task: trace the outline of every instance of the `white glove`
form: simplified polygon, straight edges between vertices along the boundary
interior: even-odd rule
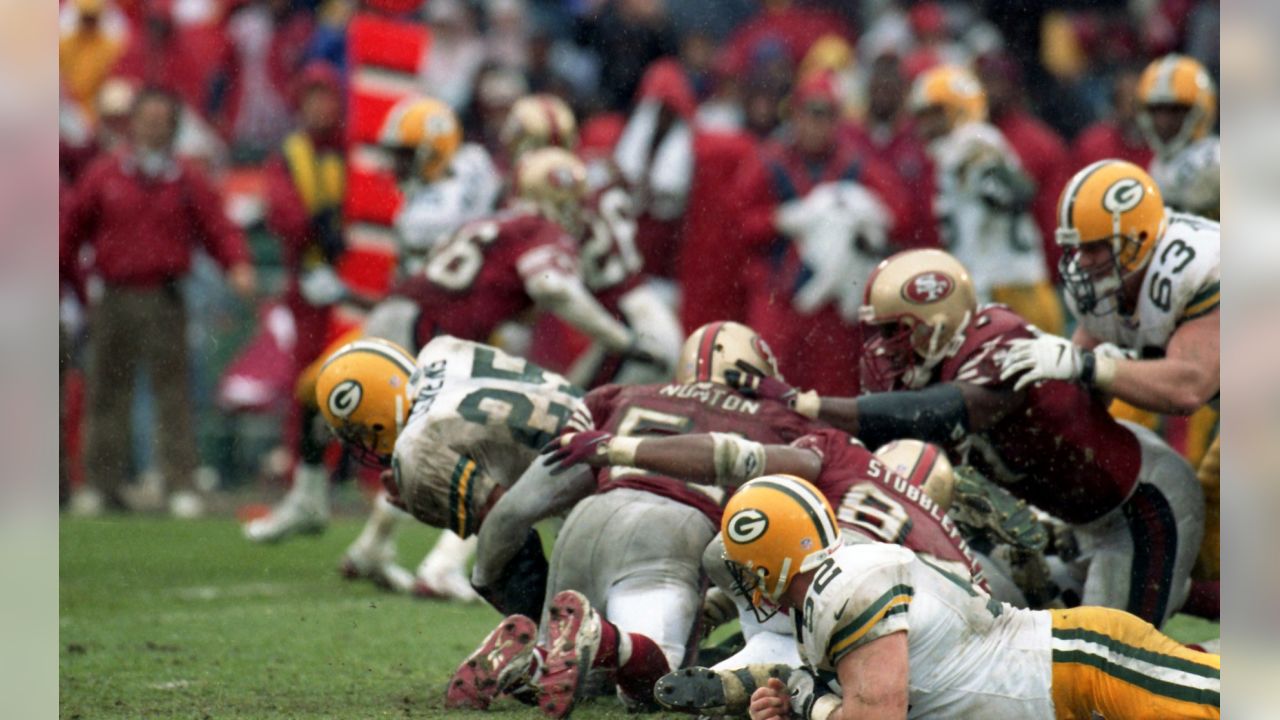
[[[319,307],[330,305],[340,300],[346,295],[347,289],[343,282],[329,265],[319,265],[314,268],[303,273],[300,279],[299,288],[302,296],[309,304]]]
[[[893,220],[882,202],[869,190],[856,182],[842,181],[818,185],[801,201],[792,201],[780,207],[776,219],[779,229],[793,236],[800,259],[814,275],[796,293],[793,304],[802,313],[811,314],[828,302],[835,302],[847,322],[856,320],[863,295],[859,281],[869,275],[887,247],[887,234]]]
[[[1115,352],[1120,350],[1113,345],[1100,354],[1076,346],[1068,339],[1035,331],[1037,337],[1011,341],[1008,349],[1001,361],[1002,369],[1000,379],[1004,381],[1021,374],[1013,390],[1018,391],[1032,383],[1047,380],[1082,381],[1087,385],[1097,385],[1105,390],[1114,374]]]
[[[841,696],[832,691],[825,683],[820,682],[816,675],[807,668],[797,668],[792,670],[787,682],[790,699],[790,707],[792,715],[803,720],[826,720],[841,703]]]

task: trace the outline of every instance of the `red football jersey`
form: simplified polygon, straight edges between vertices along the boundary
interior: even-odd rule
[[[710,432],[733,433],[757,442],[772,444],[788,443],[824,425],[795,413],[779,402],[747,398],[725,385],[708,382],[686,384],[606,385],[589,392],[585,399],[597,428],[620,436],[661,436]],[[607,468],[600,471],[598,478],[601,492],[622,488],[639,489],[667,497],[700,510],[719,528],[726,493],[719,487],[694,484],[633,468]]]
[[[416,327],[415,341],[420,346],[436,335],[445,334],[482,342],[502,323],[533,307],[534,302],[525,289],[526,280],[546,271],[574,275],[578,272],[577,244],[560,226],[538,215],[524,211],[509,211],[490,218],[467,223],[433,248],[423,270],[407,280],[396,292],[416,301],[421,311]]]
[[[1020,498],[1069,523],[1082,524],[1096,519],[1124,503],[1135,486],[1142,459],[1137,438],[1110,415],[1105,402],[1079,383],[1046,380],[1029,386],[1022,406],[1009,412],[994,426],[981,433],[974,433],[950,448],[953,460],[966,462]],[[945,360],[935,372],[934,382],[961,382],[993,388],[1007,384],[1000,381],[1000,362],[1010,340],[1034,337],[1025,321],[1005,306],[993,305],[981,308],[966,332],[966,339],[955,355]]]
[[[839,525],[879,541],[896,544],[941,560],[965,564],[975,582],[987,589],[981,568],[956,526],[922,489],[909,483],[907,479],[891,471],[863,445],[845,432],[822,428],[792,442],[792,446],[815,451],[822,459],[821,473],[814,484],[836,510]]]

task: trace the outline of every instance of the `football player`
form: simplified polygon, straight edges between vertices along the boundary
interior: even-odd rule
[[[596,467],[627,465],[673,477],[729,488],[765,474],[784,474],[809,480],[838,510],[836,527],[875,541],[900,544],[920,552],[948,570],[971,580],[988,592],[981,567],[945,511],[921,485],[932,479],[934,492],[943,500],[950,495],[952,479],[949,464],[935,474],[930,472],[939,460],[939,448],[923,445],[910,463],[911,478],[895,473],[857,441],[839,430],[818,428],[788,445],[766,445],[726,433],[694,434],[665,438],[621,438],[599,431],[568,433],[558,439],[558,449],[549,458],[563,468],[581,461]],[[703,552],[703,566],[709,577],[736,602],[747,647],[715,667],[734,670],[756,663],[799,664],[800,658],[789,651],[793,629],[783,618],[776,622],[768,615],[753,612],[749,594],[731,577],[726,575],[720,558],[724,545],[718,536]],[[710,707],[701,705],[699,700],[659,691],[658,701],[676,710],[722,713],[729,702],[721,697]],[[906,461],[898,447],[885,447],[890,460]],[[746,684],[743,677],[734,684]]]
[[[934,249],[902,252],[882,262],[868,280],[862,315],[869,327],[862,376],[866,395],[856,398],[820,398],[814,393],[778,392],[773,382],[758,383],[767,397],[790,394],[797,411],[833,424],[873,446],[894,438],[911,437],[942,445],[959,461],[974,468],[1021,499],[1071,525],[1088,568],[1083,592],[1085,604],[1123,608],[1153,623],[1161,623],[1182,605],[1189,587],[1188,575],[1203,532],[1203,496],[1187,463],[1148,429],[1114,420],[1107,410],[1107,402],[1083,384],[1064,379],[1018,384],[1001,367],[1001,359],[1035,334],[1022,318],[1003,305],[978,306],[975,288],[965,267],[949,254]]]
[[[1188,649],[1136,617],[1119,610],[1095,607],[1048,611],[1021,610],[995,601],[963,578],[902,547],[887,544],[841,542],[832,508],[812,485],[795,477],[768,475],[744,484],[725,507],[722,525],[726,564],[752,590],[755,604],[789,610],[796,627],[796,644],[807,668],[792,672],[786,682],[774,678],[752,695],[749,711],[752,719],[933,718],[974,717],[1017,720],[1052,720],[1056,718],[1220,718],[1220,656]]]
[[[630,704],[652,704],[652,687],[659,677],[684,663],[701,605],[700,559],[718,524],[723,491],[632,468],[626,449],[640,442],[639,436],[702,432],[739,433],[756,442],[789,442],[807,433],[813,424],[777,402],[749,400],[724,384],[726,369],[743,366],[769,378],[780,375],[770,349],[753,330],[737,323],[719,322],[697,329],[684,344],[675,383],[641,386],[605,386],[588,393],[585,401],[595,426],[615,436],[614,467],[599,472],[581,464],[557,475],[546,463],[537,463],[493,508],[481,533],[472,584],[482,589],[492,583],[520,547],[510,534],[526,532],[535,522],[572,507],[557,538],[552,557],[548,608],[540,624],[543,640],[535,647],[534,621],[529,617],[507,617],[457,670],[447,689],[447,707],[486,707],[498,693],[531,684],[541,707],[550,716],[562,717],[572,709],[577,689],[589,668],[600,668],[615,677],[622,698]]]
[[[388,494],[377,514],[389,505],[404,510],[425,524],[449,530],[461,538],[469,538],[484,524],[487,513],[535,457],[539,449],[569,423],[572,415],[585,413],[580,392],[563,378],[493,347],[449,336],[432,338],[416,359],[391,341],[369,338],[354,341],[329,356],[316,381],[316,394],[322,415],[345,445],[368,464],[387,469],[382,480]],[[515,544],[518,548],[493,591],[486,595],[502,612],[538,613],[542,605],[546,563],[536,533],[527,533]],[[369,543],[363,554],[384,565],[393,564],[395,551],[389,534],[394,524],[371,524],[358,542]],[[396,577],[388,574],[381,579],[394,584]],[[577,428],[590,424],[579,419]]]
[[[401,188],[403,203],[395,218],[397,234],[407,259],[407,266],[412,272],[437,242],[463,224],[490,215],[501,195],[502,179],[486,150],[478,144],[462,142],[462,126],[451,108],[442,101],[427,96],[404,99],[391,108],[380,129],[379,144],[390,156],[391,169]]]
[[[1071,179],[1060,200],[1058,242],[1064,246],[1063,279],[1068,291],[1069,307],[1079,323],[1072,340],[1046,335],[1013,343],[1003,361],[1002,379],[1017,378],[1018,389],[1048,380],[1065,380],[1115,397],[1143,410],[1187,416],[1208,404],[1216,408],[1219,389],[1220,227],[1215,221],[1166,209],[1157,183],[1145,171],[1125,161],[1103,160],[1086,167]],[[1218,579],[1218,445],[1216,440],[1200,468],[1209,513],[1197,576],[1209,583],[1196,591],[1215,594],[1212,583]]]
[[[556,358],[566,367],[566,376],[583,388],[610,382],[625,384],[655,382],[670,378],[684,335],[671,304],[655,291],[642,269],[643,261],[635,245],[636,223],[634,201],[621,175],[607,158],[586,158],[587,196],[582,207],[582,221],[578,226],[580,264],[585,285],[612,314],[644,337],[646,345],[661,362],[651,363],[632,360],[619,363],[617,356],[606,356],[603,348],[596,343],[571,364],[573,345],[552,327],[563,324],[553,316],[540,317],[529,356],[543,362]],[[567,103],[552,94],[535,94],[520,99],[512,106],[500,134],[508,156],[517,160],[527,153],[548,146],[573,151],[577,143],[576,120]]]
[[[912,87],[909,104],[936,168],[938,193],[934,208],[942,245],[974,273],[974,283],[980,301],[1004,303],[1036,326],[1060,332],[1064,321],[1060,303],[1049,281],[1041,237],[1029,209],[1036,190],[1009,144],[995,127],[986,122],[987,110],[986,96],[976,77],[963,67],[943,65],[921,73]]]
[[[1161,190],[1166,204],[1177,210],[1217,219],[1220,211],[1220,138],[1213,133],[1217,110],[1217,93],[1215,85],[1206,68],[1194,58],[1171,53],[1148,64],[1140,78],[1137,91],[1140,106],[1137,116],[1138,127],[1155,155],[1150,168],[1151,175]]]

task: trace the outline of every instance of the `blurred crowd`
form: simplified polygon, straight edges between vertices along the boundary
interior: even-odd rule
[[[204,441],[233,411],[275,418],[253,432],[277,435],[251,453],[269,458],[288,404],[235,399],[255,392],[217,382],[247,344],[269,363],[283,333],[321,348],[332,335],[329,315],[308,319],[299,278],[311,240],[332,264],[354,233],[343,161],[359,144],[351,93],[356,84],[400,86],[447,103],[461,120],[465,141],[482,147],[504,168],[503,123],[513,103],[532,92],[559,95],[575,112],[582,150],[609,154],[630,183],[648,188],[639,241],[648,274],[669,280],[686,330],[757,302],[794,280],[788,269],[762,259],[730,277],[706,227],[724,224],[724,213],[768,244],[773,219],[749,211],[781,202],[760,158],[787,148],[786,163],[855,176],[878,193],[895,220],[886,249],[938,246],[932,161],[907,105],[913,79],[940,63],[972,67],[986,91],[989,120],[1005,137],[1034,186],[1030,209],[1044,247],[1044,272],[1056,282],[1055,207],[1063,185],[1078,168],[1104,157],[1122,157],[1146,168],[1153,157],[1136,121],[1138,76],[1151,60],[1174,51],[1191,55],[1218,77],[1219,7],[1215,0],[1079,0],[1075,2],[912,2],[905,0],[97,0],[60,0],[62,240],[63,490],[82,483],[107,490],[88,511],[133,504],[121,490],[149,470],[168,487],[168,507],[179,516],[201,512],[200,493],[241,482],[261,469]],[[413,48],[416,71],[407,76],[355,66],[351,24],[385,21],[420,28],[414,44],[360,50],[364,58]],[[774,347],[788,320],[761,310],[751,318]],[[688,144],[652,141],[674,121],[691,130]],[[656,99],[664,112],[638,123],[642,99]],[[843,386],[826,379],[828,393],[854,394],[857,385]],[[156,432],[138,431],[130,419],[155,419]],[[302,203],[291,218],[280,193]],[[281,308],[289,313],[288,332],[279,329]],[[312,174],[298,176],[300,152]]]

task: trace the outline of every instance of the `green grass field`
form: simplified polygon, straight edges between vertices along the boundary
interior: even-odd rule
[[[417,600],[390,595],[368,584],[343,581],[335,570],[340,554],[360,529],[358,520],[337,520],[324,535],[267,548],[245,542],[232,520],[181,522],[150,518],[95,520],[63,519],[60,530],[60,705],[62,718],[288,718],[463,717],[538,718],[538,711],[504,700],[489,714],[447,712],[441,705],[443,686],[452,669],[500,619],[493,609]],[[434,531],[418,525],[402,533],[401,557],[412,568],[434,538]],[[1167,629],[1184,641],[1217,636],[1217,625],[1179,617]],[[623,718],[627,715],[612,697],[584,703],[574,718]]]

